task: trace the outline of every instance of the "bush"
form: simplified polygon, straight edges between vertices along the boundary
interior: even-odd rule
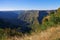
[[[0,40],[5,40],[7,35],[5,34],[3,29],[0,28]]]
[[[40,28],[42,31],[47,29],[46,25],[41,25]]]
[[[56,38],[55,40],[60,40],[60,38]]]

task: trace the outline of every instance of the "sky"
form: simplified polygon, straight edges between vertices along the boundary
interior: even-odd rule
[[[60,7],[60,0],[0,0],[0,10],[54,10]]]

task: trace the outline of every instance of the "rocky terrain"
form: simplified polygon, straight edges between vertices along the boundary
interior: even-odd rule
[[[25,10],[19,11],[12,11],[6,12],[8,11],[4,12],[0,12],[1,16],[0,17],[0,39],[3,40],[60,40],[60,8],[56,10],[42,10],[44,11],[36,10],[29,10],[23,11]]]

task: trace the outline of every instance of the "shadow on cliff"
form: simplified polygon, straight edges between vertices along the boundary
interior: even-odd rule
[[[42,24],[42,19],[49,14],[48,13],[47,11],[39,11],[39,14],[37,15],[39,15],[37,19],[38,19],[39,23]]]
[[[0,18],[0,28],[6,29],[5,28],[15,29],[20,28],[20,29],[15,31],[20,32],[24,33],[22,34],[29,33],[30,33],[31,29],[32,31],[31,27],[28,27],[29,23],[26,22],[21,20],[17,20],[18,25],[13,24],[9,22],[5,22],[4,20]]]

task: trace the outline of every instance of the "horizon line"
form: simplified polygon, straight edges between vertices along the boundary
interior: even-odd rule
[[[24,10],[28,11],[26,10],[58,10],[56,9],[0,9],[0,11],[15,11]]]

